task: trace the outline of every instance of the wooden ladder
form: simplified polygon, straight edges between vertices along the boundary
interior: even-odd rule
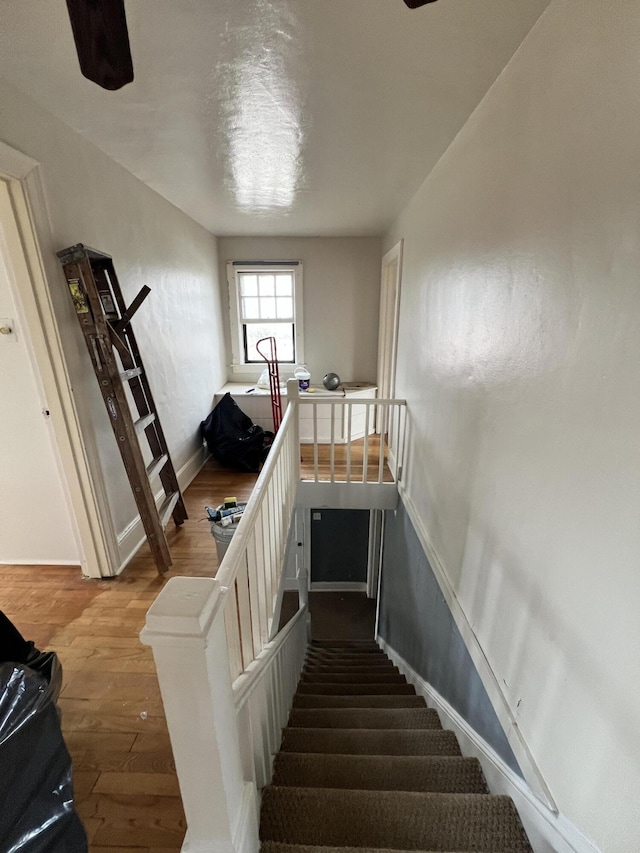
[[[188,517],[137,343],[130,324],[133,316],[151,290],[145,285],[126,308],[111,256],[78,244],[58,253],[68,284],[80,325],[149,544],[159,573],[163,573],[173,564],[164,530],[171,514],[176,525],[181,525]],[[159,474],[165,497],[159,509],[156,504],[151,482]],[[139,440],[144,433],[153,457],[149,465],[145,462]],[[129,387],[138,415],[135,421],[125,391],[125,382]]]

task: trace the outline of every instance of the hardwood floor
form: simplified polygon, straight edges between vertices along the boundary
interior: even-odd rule
[[[359,439],[351,443],[349,462],[346,445],[335,445],[334,452],[334,480],[347,482],[347,469],[349,469],[349,482],[362,482],[364,462],[364,439]],[[376,482],[379,476],[380,452],[380,436],[372,435],[368,437],[366,481],[371,482]],[[313,444],[301,445],[301,475],[303,479],[313,479],[315,470],[314,449]],[[318,476],[321,481],[330,480],[331,466],[330,445],[318,445]],[[384,450],[382,474],[382,481],[387,483],[392,482],[394,478],[388,466],[388,449],[385,444]]]
[[[78,567],[0,567],[0,606],[27,639],[32,639],[39,648],[56,650],[63,666],[64,680],[60,701],[63,734],[73,760],[76,807],[88,833],[91,853],[178,853],[185,833],[184,818],[152,654],[138,639],[146,611],[166,581],[158,576],[146,544],[119,577],[100,581],[81,579]],[[214,575],[217,569],[216,551],[203,506],[219,504],[228,495],[247,500],[257,476],[227,472],[210,461],[185,493],[185,500],[190,517],[181,528],[168,527],[168,536],[174,564],[166,577]]]

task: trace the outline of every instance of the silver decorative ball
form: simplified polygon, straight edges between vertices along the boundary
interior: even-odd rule
[[[326,389],[330,391],[334,391],[340,386],[341,382],[340,377],[336,373],[330,372],[324,376],[323,380],[323,384]]]

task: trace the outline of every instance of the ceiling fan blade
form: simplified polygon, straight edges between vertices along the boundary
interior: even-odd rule
[[[110,90],[116,90],[131,82],[134,76],[124,4],[124,0],[66,0],[81,71],[83,75],[103,88]]]
[[[434,2],[437,0],[404,0],[405,4],[412,9],[420,8],[428,3]]]

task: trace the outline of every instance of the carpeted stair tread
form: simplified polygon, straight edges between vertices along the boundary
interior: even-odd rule
[[[416,695],[390,695],[354,695],[350,696],[309,694],[310,695],[294,695],[293,708],[420,708],[427,707],[424,698]]]
[[[288,727],[283,730],[282,751],[339,754],[400,755],[445,755],[460,756],[461,752],[458,742],[453,732],[440,729],[412,731],[407,730],[306,728]]]
[[[344,648],[360,650],[371,649],[379,652],[382,651],[380,647],[374,640],[318,639],[314,639],[309,643],[309,648],[320,648],[327,649]]]
[[[390,660],[376,660],[365,663],[361,661],[354,661],[353,663],[317,661],[313,660],[307,660],[304,667],[305,671],[332,672],[399,672],[398,667],[393,665]]]
[[[361,659],[366,660],[370,659],[375,660],[377,659],[388,660],[388,657],[379,649],[344,649],[309,649],[307,653],[310,656],[323,659],[334,659],[338,658]]]
[[[272,784],[282,786],[430,792],[453,793],[478,793],[487,794],[488,790],[478,761],[474,758],[421,756],[344,755],[282,752],[276,756]]]
[[[308,694],[353,695],[415,695],[415,689],[412,684],[395,683],[391,684],[381,683],[312,683],[300,682],[297,692],[302,695]]]
[[[301,675],[301,683],[370,683],[393,684],[402,684],[406,683],[406,676],[394,673],[365,673],[359,672],[355,674],[349,673],[330,672],[326,673],[318,673],[303,671]]]
[[[263,790],[260,829],[260,839],[302,844],[384,847],[421,850],[489,850],[500,853],[505,850],[532,853],[512,801],[506,797],[481,794],[450,794],[291,787],[280,787],[269,785]]]
[[[356,708],[292,709],[288,723],[288,727],[355,729],[402,729],[407,730],[440,729],[441,725],[437,712],[433,709],[425,708]]]
[[[369,659],[374,660],[378,659],[389,660],[388,656],[380,649],[364,649],[360,650],[356,649],[320,649],[308,648],[307,653],[308,657],[313,657],[321,659],[330,659],[343,658],[367,660]]]
[[[289,844],[271,841],[263,841],[260,848],[261,853],[438,853],[438,851],[407,851],[365,847],[336,847]],[[479,851],[479,853],[490,853],[490,851]],[[466,851],[457,851],[454,853],[466,853]],[[511,853],[511,851],[505,851],[502,853]]]
[[[323,646],[312,644],[308,645],[306,651],[310,654],[322,654],[326,655],[335,654],[341,654],[354,655],[368,653],[374,653],[386,656],[386,653],[376,644],[365,644],[349,646]]]

